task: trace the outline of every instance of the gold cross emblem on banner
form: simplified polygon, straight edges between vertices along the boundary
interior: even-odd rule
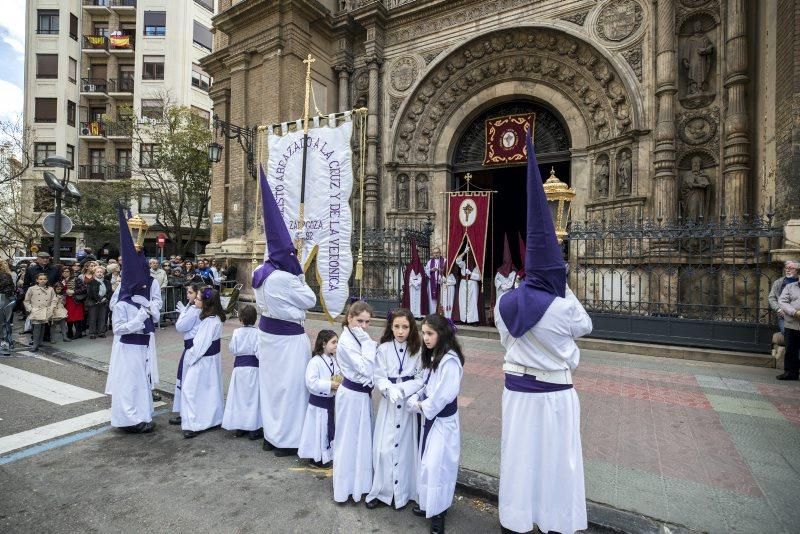
[[[473,206],[469,203],[465,203],[462,209],[468,221],[470,218],[470,214],[473,210]]]

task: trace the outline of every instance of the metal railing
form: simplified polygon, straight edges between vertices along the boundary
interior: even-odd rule
[[[133,132],[133,122],[127,121],[119,121],[114,123],[107,126],[106,131],[106,137],[124,137],[128,138],[132,136]]]
[[[116,50],[135,50],[135,35],[127,35],[117,36],[111,35],[109,38],[109,50],[113,51]]]
[[[106,93],[108,90],[108,80],[104,78],[86,77],[81,79],[80,89],[82,93]]]
[[[131,167],[128,165],[116,165],[112,164],[108,165],[107,172],[108,179],[115,180],[130,179],[132,174]]]
[[[98,164],[94,165],[80,165],[78,169],[80,174],[78,176],[79,180],[86,180],[103,181],[108,178],[108,167],[104,164]]]
[[[91,7],[109,7],[112,1],[108,0],[82,0],[81,5]]]
[[[79,135],[82,136],[106,136],[106,124],[100,121],[89,121],[87,122],[80,122]]]
[[[133,77],[128,76],[128,77],[117,78],[113,78],[108,80],[108,93],[133,93],[135,81]]]
[[[111,8],[118,7],[137,7],[137,0],[111,0]]]

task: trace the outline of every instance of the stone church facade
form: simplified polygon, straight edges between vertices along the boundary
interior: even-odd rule
[[[789,0],[245,0],[219,0],[219,14],[214,18],[215,50],[202,64],[214,80],[211,96],[219,119],[250,127],[296,120],[303,114],[305,66],[302,62],[310,52],[315,58],[312,77],[317,106],[325,113],[368,107],[365,153],[365,227],[394,227],[430,220],[435,224],[434,241],[443,241],[446,192],[467,172],[481,172],[482,122],[496,113],[536,112],[537,154],[577,190],[572,216],[583,221],[611,213],[667,218],[734,217],[774,210],[777,224],[786,226],[785,255],[795,255],[800,181],[800,3]],[[220,140],[225,146],[222,161],[214,166],[211,244],[206,252],[244,259],[252,255],[258,206],[255,181],[248,176],[245,156],[234,141]]]

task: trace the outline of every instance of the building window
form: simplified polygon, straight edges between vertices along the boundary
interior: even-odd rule
[[[76,126],[76,103],[68,100],[67,103],[67,122],[69,126]]]
[[[58,76],[58,54],[36,54],[37,62],[37,73],[36,75],[38,79],[56,79]]]
[[[35,110],[34,121],[38,123],[53,123],[57,122],[57,98],[35,98]]]
[[[37,13],[38,17],[37,22],[37,34],[59,34],[59,14],[58,10],[38,10]]]
[[[166,20],[166,11],[144,11],[144,36],[165,36]]]
[[[78,17],[70,12],[70,37],[77,42],[78,38]]]
[[[196,4],[197,4],[203,7],[209,11],[213,13],[213,4],[214,4],[213,0],[194,0]]]
[[[191,113],[200,121],[205,124],[208,124],[210,121],[210,112],[202,108],[192,105],[191,108]]]
[[[69,57],[68,74],[68,79],[72,84],[76,83],[77,75],[77,61],[73,58]]]
[[[144,118],[159,120],[163,118],[164,111],[163,102],[161,99],[142,99],[141,104],[141,117]]]
[[[157,206],[152,194],[142,194],[139,199],[139,213],[144,214],[157,214]]]
[[[50,157],[54,156],[56,152],[56,143],[35,143],[34,146],[35,157],[34,161],[34,165],[40,167],[45,165],[45,160]]]
[[[212,34],[210,29],[206,27],[198,21],[194,21],[193,32],[193,42],[203,48],[210,52],[212,51]]]
[[[191,82],[192,86],[196,87],[204,91],[208,92],[210,88],[211,84],[211,80],[210,76],[203,71],[199,66],[193,64],[192,69],[192,77]]]
[[[143,69],[142,78],[145,80],[164,80],[164,56],[143,56]]]
[[[98,36],[102,36],[107,38],[109,35],[109,29],[108,22],[104,21],[102,22],[97,22],[93,24],[94,30],[93,35]]]
[[[140,145],[140,159],[139,166],[142,168],[154,168],[157,162],[159,147],[158,149],[158,144],[143,144]]]
[[[66,158],[70,161],[71,164],[71,168],[75,169],[74,168],[74,152],[75,150],[73,145],[71,145],[67,144],[66,154]]]
[[[55,206],[54,203],[54,199],[49,188],[45,186],[37,186],[34,191],[34,211],[41,212],[46,212],[53,211]]]

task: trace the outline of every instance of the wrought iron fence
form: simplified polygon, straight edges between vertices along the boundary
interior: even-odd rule
[[[355,268],[358,257],[359,244],[357,233],[353,235],[352,249],[354,270],[350,280],[350,295],[355,298],[362,298],[372,305],[377,316],[382,317],[391,309],[399,305],[402,297],[403,274],[406,266],[411,260],[411,242],[416,242],[421,261],[424,263],[430,255],[430,239],[434,226],[429,222],[422,222],[405,228],[381,229],[365,229],[363,239],[363,276],[360,282],[355,280]],[[310,287],[319,295],[319,286],[313,273],[313,269],[309,269],[306,279]],[[319,305],[314,311],[322,311]]]
[[[767,299],[772,281],[780,275],[780,266],[770,262],[769,251],[779,243],[781,230],[772,226],[772,214],[762,217],[722,218],[715,220],[681,220],[669,221],[630,217],[617,213],[609,218],[602,215],[596,219],[572,224],[569,235],[570,284],[577,297],[593,317],[595,324],[594,336],[602,337],[731,349],[768,351],[774,320]]]

